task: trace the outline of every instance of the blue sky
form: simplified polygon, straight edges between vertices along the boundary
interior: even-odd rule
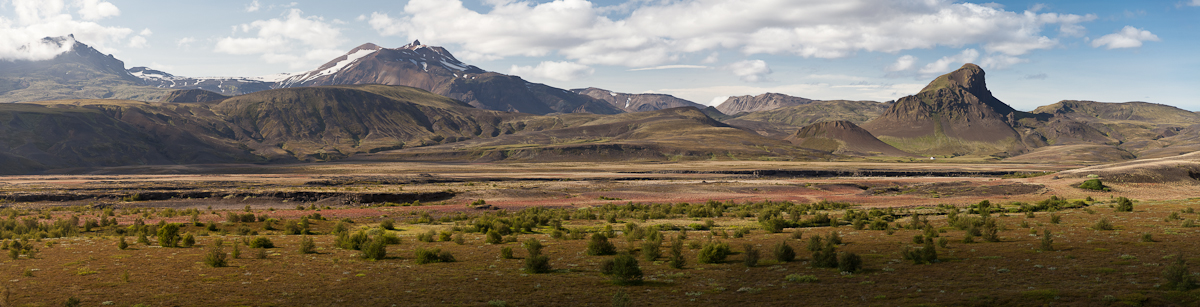
[[[253,76],[310,70],[364,42],[395,48],[418,38],[425,44],[444,46],[464,61],[488,70],[519,75],[529,80],[563,88],[596,87],[631,93],[666,93],[709,105],[727,96],[777,92],[814,99],[891,100],[914,93],[935,76],[972,61],[984,67],[994,95],[1018,109],[1027,110],[1067,99],[1113,102],[1147,101],[1200,111],[1200,0],[1150,1],[1003,1],[991,2],[848,0],[779,1],[749,0],[510,1],[506,0],[290,1],[0,0],[0,59],[37,59],[36,48],[20,48],[38,37],[74,34],[79,40],[125,61],[127,67],[146,66],[185,76]]]

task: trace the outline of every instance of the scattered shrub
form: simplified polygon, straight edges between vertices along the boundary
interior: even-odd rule
[[[586,253],[593,256],[600,255],[611,255],[616,254],[616,248],[608,239],[608,237],[601,234],[593,234],[587,248]]]
[[[862,265],[862,261],[861,257],[854,253],[850,252],[845,253],[841,254],[838,260],[838,269],[842,272],[856,273],[861,269]]]
[[[813,275],[789,274],[784,278],[788,281],[794,282],[813,283],[818,281],[817,277]]]
[[[1155,242],[1155,241],[1150,233],[1143,233],[1141,236],[1140,241],[1143,242]]]
[[[1117,204],[1115,208],[1115,212],[1133,212],[1133,202],[1129,199],[1125,197],[1117,197]]]
[[[1052,251],[1054,250],[1052,246],[1053,240],[1050,232],[1047,228],[1043,230],[1043,235],[1040,241],[1040,249],[1043,251]]]
[[[204,259],[205,264],[211,267],[223,267],[227,266],[226,254],[220,246],[214,246],[205,254]]]
[[[362,258],[373,260],[383,260],[386,256],[386,247],[387,243],[381,236],[377,236],[375,239],[370,241],[361,248],[362,254],[361,253]]]
[[[781,241],[774,247],[773,252],[775,260],[782,262],[789,262],[795,259],[796,254],[793,248],[785,241]]]
[[[697,259],[699,263],[719,263],[724,261],[731,252],[731,250],[727,243],[719,242],[710,242],[704,245],[698,254]]]
[[[503,259],[513,259],[513,252],[512,247],[506,246],[501,249],[500,253],[500,257]]]
[[[759,252],[752,244],[744,244],[744,265],[747,267],[753,267],[757,266],[760,257]]]
[[[388,230],[395,230],[394,221],[390,219],[388,219],[386,220],[381,221],[380,226],[382,228]]]
[[[1111,230],[1115,229],[1112,223],[1110,222],[1105,218],[1102,218],[1096,222],[1092,227],[1092,229],[1097,230]]]
[[[489,230],[486,234],[485,243],[492,244],[499,244],[503,243],[503,239],[500,233],[497,231],[493,229],[494,230]]]
[[[656,260],[661,254],[660,250],[661,242],[662,241],[654,240],[643,242],[641,252],[642,258],[648,262],[652,262]]]
[[[315,248],[315,243],[313,239],[306,236],[301,238],[301,241],[298,248],[300,253],[305,254],[311,254],[316,253]]]
[[[128,245],[125,239],[126,238],[122,236],[119,240],[118,245],[117,245],[120,250],[124,250],[128,248]]]
[[[448,253],[450,252],[443,252],[439,249],[427,249],[418,247],[414,252],[416,257],[415,260],[417,264],[424,264],[440,262],[453,262],[454,260],[453,256]]]
[[[637,260],[632,256],[626,253],[621,253],[613,259],[604,261],[601,266],[602,274],[609,275],[613,283],[620,285],[633,285],[640,284],[643,279],[643,274]]]
[[[1163,278],[1167,281],[1165,286],[1170,289],[1178,291],[1187,291],[1196,288],[1197,284],[1193,279],[1189,268],[1184,259],[1184,255],[1176,255],[1176,260],[1171,264],[1165,267],[1162,273]]]
[[[273,242],[269,239],[265,237],[257,237],[250,241],[249,247],[254,248],[274,248]]]
[[[268,255],[268,254],[265,248],[257,248],[255,249],[254,258],[257,259],[266,259]]]
[[[548,273],[551,271],[551,267],[549,263],[549,257],[541,254],[542,244],[535,239],[530,238],[524,244],[529,255],[525,260],[524,267],[525,271],[531,273]]]
[[[670,254],[668,264],[671,268],[678,269],[682,269],[685,263],[685,259],[683,255],[683,244],[682,239],[678,238],[671,242]]]
[[[188,234],[184,235],[180,243],[180,247],[189,248],[195,245],[195,239],[194,236],[190,233],[186,233]]]
[[[177,247],[180,239],[179,233],[179,227],[177,224],[169,223],[158,228],[158,242],[161,247]]]
[[[1054,213],[1051,213],[1050,216],[1050,222],[1053,224],[1059,224],[1061,221],[1061,216]]]
[[[1089,179],[1077,186],[1082,189],[1101,191],[1110,191],[1111,189],[1103,184],[1099,179]]]

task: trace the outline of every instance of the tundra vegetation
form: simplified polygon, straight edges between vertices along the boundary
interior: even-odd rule
[[[1047,304],[1107,305],[1114,304],[1170,305],[1200,302],[1191,266],[1197,233],[1182,221],[1195,220],[1200,200],[1145,202],[1119,197],[1103,200],[1064,199],[1052,196],[1036,202],[991,202],[921,207],[872,208],[844,202],[799,203],[783,201],[679,203],[616,203],[578,208],[531,207],[517,210],[435,211],[412,206],[385,216],[352,216],[346,208],[188,209],[125,207],[99,209],[83,206],[0,209],[0,246],[10,254],[2,268],[13,279],[5,285],[5,305],[81,303],[85,305],[186,304],[215,305],[251,303],[297,304],[338,291],[347,300],[372,304],[403,302],[415,295],[452,304],[476,305],[494,301],[514,305],[607,303],[616,298],[633,304],[662,305],[727,302],[734,299],[763,305],[804,296],[804,305],[842,305],[867,301],[884,305],[917,303],[1002,305]],[[414,292],[385,293],[357,291],[401,283]],[[55,285],[75,284],[79,289],[65,292]],[[1023,280],[1039,280],[1032,290]]]

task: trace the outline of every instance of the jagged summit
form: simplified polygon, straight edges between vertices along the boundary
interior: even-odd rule
[[[911,147],[899,147],[903,150],[931,153],[962,153],[979,151],[976,149],[932,147],[915,139],[924,138],[970,141],[991,144],[992,150],[1001,151],[1021,151],[1020,136],[1012,126],[1020,114],[1016,110],[994,97],[986,87],[984,71],[977,65],[967,63],[957,70],[938,77],[917,94],[901,98],[883,115],[864,124],[863,128],[880,138],[891,137],[891,144],[908,143]],[[954,142],[937,142],[941,144],[950,144]]]
[[[593,87],[579,89],[572,89],[571,92],[605,101],[617,108],[619,108],[627,112],[638,112],[660,110],[678,107],[692,107],[698,109],[703,109],[706,107],[687,100],[664,94],[640,94],[620,93]]]
[[[411,49],[409,50],[415,49],[421,46],[425,46],[419,40],[415,40],[411,43],[400,47],[400,49]]]

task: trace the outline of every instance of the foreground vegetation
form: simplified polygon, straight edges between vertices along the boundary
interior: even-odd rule
[[[914,208],[862,208],[850,203],[712,202],[701,204],[612,204],[588,208],[442,212],[410,210],[391,215],[347,218],[351,209],[298,206],[294,209],[242,210],[68,207],[0,210],[0,247],[7,252],[2,271],[11,276],[0,297],[5,306],[80,303],[87,305],[304,305],[319,301],[377,305],[403,302],[427,305],[651,305],[720,304],[733,301],[785,305],[840,305],[863,302],[873,305],[991,305],[1000,304],[1131,305],[1196,304],[1200,299],[1190,265],[1200,260],[1194,257],[1198,199],[1143,204],[1126,198],[1069,200],[1052,197],[1035,203],[981,203]]]

